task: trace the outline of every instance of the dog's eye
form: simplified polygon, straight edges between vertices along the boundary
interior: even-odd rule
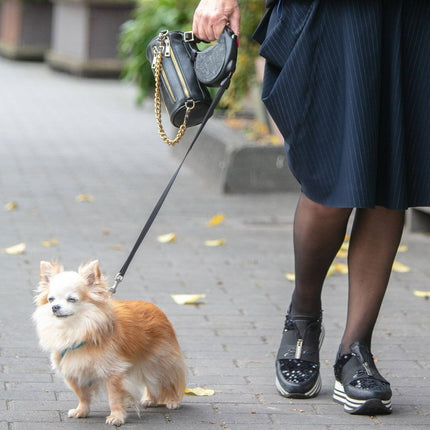
[[[78,299],[73,297],[69,297],[67,300],[68,302],[73,303],[77,302],[78,300]]]
[[[48,300],[48,302],[52,303],[55,299],[53,298],[55,297],[49,297]]]

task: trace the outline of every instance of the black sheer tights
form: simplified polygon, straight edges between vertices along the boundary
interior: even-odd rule
[[[347,322],[341,344],[343,353],[348,353],[350,344],[357,341],[370,346],[372,333],[387,286],[393,261],[402,235],[404,220],[404,211],[387,209],[379,206],[374,209],[357,209],[351,233],[348,259],[349,277],[349,289]],[[292,298],[291,315],[311,315],[318,319],[321,309],[321,291],[326,274],[344,239],[348,222],[352,209],[328,207],[315,203],[302,194],[297,207],[294,224],[294,241],[296,284]]]

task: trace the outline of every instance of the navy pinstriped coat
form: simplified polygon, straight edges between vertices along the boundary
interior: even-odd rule
[[[274,0],[254,36],[261,45],[260,54],[267,59],[262,98],[283,135],[290,168],[300,183],[303,191],[309,198],[327,206],[342,207],[373,207],[379,205],[394,209],[403,209],[413,206],[430,206],[430,0]]]

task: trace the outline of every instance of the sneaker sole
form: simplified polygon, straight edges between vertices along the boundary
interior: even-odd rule
[[[280,395],[284,397],[291,398],[295,398],[302,399],[314,397],[318,395],[321,389],[321,377],[318,373],[318,378],[314,386],[308,391],[304,393],[299,393],[289,392],[284,389],[281,385],[276,375],[275,384],[277,389]],[[321,332],[319,342],[319,349],[321,349],[325,334],[325,330],[323,324],[321,327]]]
[[[344,405],[344,411],[350,414],[365,415],[373,415],[390,414],[392,411],[392,407],[391,400],[383,400],[375,398],[371,399],[364,400],[354,399],[350,397],[345,393],[343,385],[338,381],[336,381],[335,384],[333,396],[333,400],[338,403]]]
[[[283,397],[292,398],[302,399],[314,397],[319,394],[319,393],[321,389],[321,378],[318,374],[318,378],[314,386],[308,392],[304,393],[297,393],[289,392],[284,389],[279,382],[277,377],[276,376],[275,384],[278,391]]]

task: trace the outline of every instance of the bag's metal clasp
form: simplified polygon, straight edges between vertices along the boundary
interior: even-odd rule
[[[195,105],[195,101],[191,99],[185,102],[185,105],[186,109],[190,110],[194,109]]]
[[[158,50],[158,52],[164,52],[165,57],[170,57],[170,43],[169,34],[168,30],[164,30],[159,33],[158,38],[159,45]]]
[[[168,30],[166,29],[160,32],[158,36],[158,40],[160,41],[164,40],[167,36],[168,34]]]
[[[194,33],[191,31],[187,31],[183,33],[183,38],[184,42],[193,42],[195,41],[194,37]]]

